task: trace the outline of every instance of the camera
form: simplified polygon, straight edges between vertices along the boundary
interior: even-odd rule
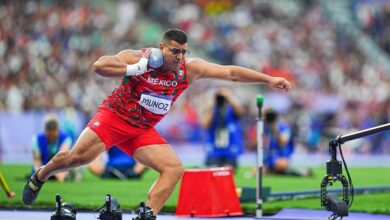
[[[100,213],[98,219],[103,220],[122,220],[122,210],[120,209],[120,205],[118,201],[114,198],[111,198],[111,195],[107,193],[106,195],[106,199],[105,203],[99,210]]]
[[[273,110],[266,110],[265,115],[265,121],[269,123],[273,123],[277,118],[278,114]]]
[[[62,203],[61,200],[62,200],[60,195],[58,193],[56,196],[56,211],[52,213],[51,220],[76,220],[76,217],[77,211],[75,207],[72,203],[68,202],[66,202]]]
[[[216,97],[216,104],[218,107],[222,107],[225,103],[225,97],[223,95],[217,94]]]

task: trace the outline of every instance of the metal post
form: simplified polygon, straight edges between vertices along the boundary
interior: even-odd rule
[[[258,115],[257,122],[257,174],[256,195],[256,217],[262,217],[263,213],[262,207],[263,201],[262,194],[262,190],[263,160],[263,129],[264,124],[262,118],[262,113],[263,97],[260,95],[258,95],[257,98]]]
[[[364,137],[370,135],[378,133],[385,131],[390,130],[390,123],[389,123],[381,125],[356,132],[344,135],[338,136],[336,140],[338,141],[338,143],[342,144],[348,141],[353,140]]]

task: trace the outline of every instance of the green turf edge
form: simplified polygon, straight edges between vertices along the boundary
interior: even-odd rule
[[[144,177],[142,182],[131,182],[124,183],[121,181],[102,181],[95,177],[88,176],[86,183],[55,183],[46,187],[46,195],[37,200],[33,206],[27,207],[22,204],[20,198],[9,200],[5,199],[0,196],[0,207],[4,209],[46,209],[53,210],[55,190],[65,192],[70,189],[74,190],[86,184],[91,185],[91,192],[94,185],[98,188],[103,182],[107,188],[114,189],[126,185],[140,187],[138,186],[146,187],[142,189],[126,191],[134,195],[133,201],[122,195],[122,199],[125,198],[121,205],[125,211],[135,211],[138,207],[135,201],[145,196],[149,187],[154,180],[157,174],[150,172]],[[355,197],[355,202],[350,211],[355,212],[364,212],[382,214],[390,214],[390,193],[380,193],[382,194],[359,195]],[[270,176],[265,178],[265,185],[271,185],[277,189],[272,191],[283,191],[283,185],[294,185],[299,183],[302,187],[316,188],[324,172],[324,169],[315,169],[315,178],[309,178],[303,179],[287,177]],[[365,169],[352,169],[353,176],[355,183],[367,185],[373,184],[384,185],[384,183],[390,183],[388,175],[388,168],[377,168]],[[284,208],[306,208],[323,210],[319,203],[319,199],[305,199],[305,200],[274,202],[265,203],[263,211],[265,215],[273,214]],[[104,200],[104,194],[102,190],[99,190],[99,195],[89,195],[85,192],[81,192],[79,196],[83,197],[83,200],[79,202],[73,202],[79,210],[92,210],[97,208],[103,204]],[[11,176],[9,182],[18,186],[13,188],[20,196],[23,182],[12,179],[12,176],[20,176],[21,170],[26,170],[25,166],[8,166],[1,165],[0,170],[7,176]],[[251,168],[242,168],[235,173],[236,185],[252,186],[256,185],[254,179],[249,179],[241,178],[244,172],[247,172]],[[178,192],[177,187],[174,193],[162,210],[162,212],[169,212],[171,213],[175,211]],[[255,213],[255,203],[246,203],[241,205],[244,212],[250,215]],[[76,195],[63,195],[63,201],[69,201],[69,198]],[[54,195],[49,197],[47,194]]]

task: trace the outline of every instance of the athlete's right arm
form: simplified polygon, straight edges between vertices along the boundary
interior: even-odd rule
[[[138,50],[124,50],[115,55],[111,56],[103,56],[99,58],[95,63],[94,61],[93,67],[94,71],[98,74],[105,77],[121,77],[129,74],[129,67],[132,67],[141,61],[146,62],[140,58],[148,58],[151,52],[151,48],[144,51]]]

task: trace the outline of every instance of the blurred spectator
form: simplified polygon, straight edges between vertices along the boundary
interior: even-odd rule
[[[389,28],[390,20],[390,1],[376,1],[370,0],[366,1],[358,0],[353,2],[355,15],[357,19],[358,23],[367,34],[371,35],[373,39],[377,42],[380,47],[390,55],[390,26]]]
[[[125,47],[136,48],[139,44],[155,45],[162,26],[176,26],[187,31],[194,52],[206,53],[220,63],[225,64],[229,63],[261,70],[269,74],[287,76],[294,81],[294,87],[288,100],[272,103],[279,106],[277,110],[300,116],[293,119],[294,126],[299,126],[297,144],[312,152],[319,151],[325,132],[329,130],[326,120],[327,116],[333,115],[332,126],[344,128],[336,132],[348,132],[345,122],[351,120],[352,115],[343,115],[348,103],[354,103],[359,115],[354,122],[354,129],[362,129],[382,123],[390,122],[386,112],[379,114],[373,106],[386,106],[390,97],[390,77],[383,67],[370,61],[347,36],[343,35],[325,14],[319,3],[315,1],[275,1],[253,0],[240,1],[224,0],[212,0],[182,1],[176,0],[120,1],[100,3],[71,1],[17,1],[5,0],[0,2],[0,110],[15,113],[33,110],[58,110],[70,105],[87,116],[92,114],[115,82],[101,80],[89,74],[91,62],[104,53],[109,53]],[[389,50],[389,1],[354,0],[356,17],[363,30],[374,38],[384,50]],[[191,119],[177,119],[163,125],[173,127],[164,135],[168,139],[182,138],[179,141],[199,141],[199,137],[190,137],[191,131],[177,137],[177,131],[197,130]],[[369,138],[370,144],[356,145],[355,152],[383,153],[384,135]],[[207,86],[199,84],[193,85],[193,89],[203,93]],[[176,105],[177,111],[186,111],[193,115],[187,108]],[[253,121],[249,114],[244,116],[243,121]],[[250,98],[242,100],[244,105],[250,106]],[[199,107],[203,104],[201,100],[191,105]],[[179,130],[184,123],[191,123],[185,129]],[[265,96],[270,95],[270,90],[261,91]],[[304,138],[307,134],[311,134],[310,138]],[[244,131],[251,129],[245,126]]]
[[[137,162],[131,157],[126,154],[116,147],[111,147],[107,152],[108,160],[105,162],[102,154],[98,157],[92,162],[91,162],[89,166],[89,170],[94,174],[99,176],[105,179],[109,178],[122,179],[122,180],[129,179],[139,179],[147,168],[141,164]]]
[[[206,166],[229,166],[236,168],[238,164],[237,163],[238,156],[243,153],[243,139],[241,127],[239,119],[244,113],[244,109],[242,107],[232,96],[229,90],[225,88],[220,88],[215,95],[215,100],[210,109],[204,114],[203,125],[206,130]]]

